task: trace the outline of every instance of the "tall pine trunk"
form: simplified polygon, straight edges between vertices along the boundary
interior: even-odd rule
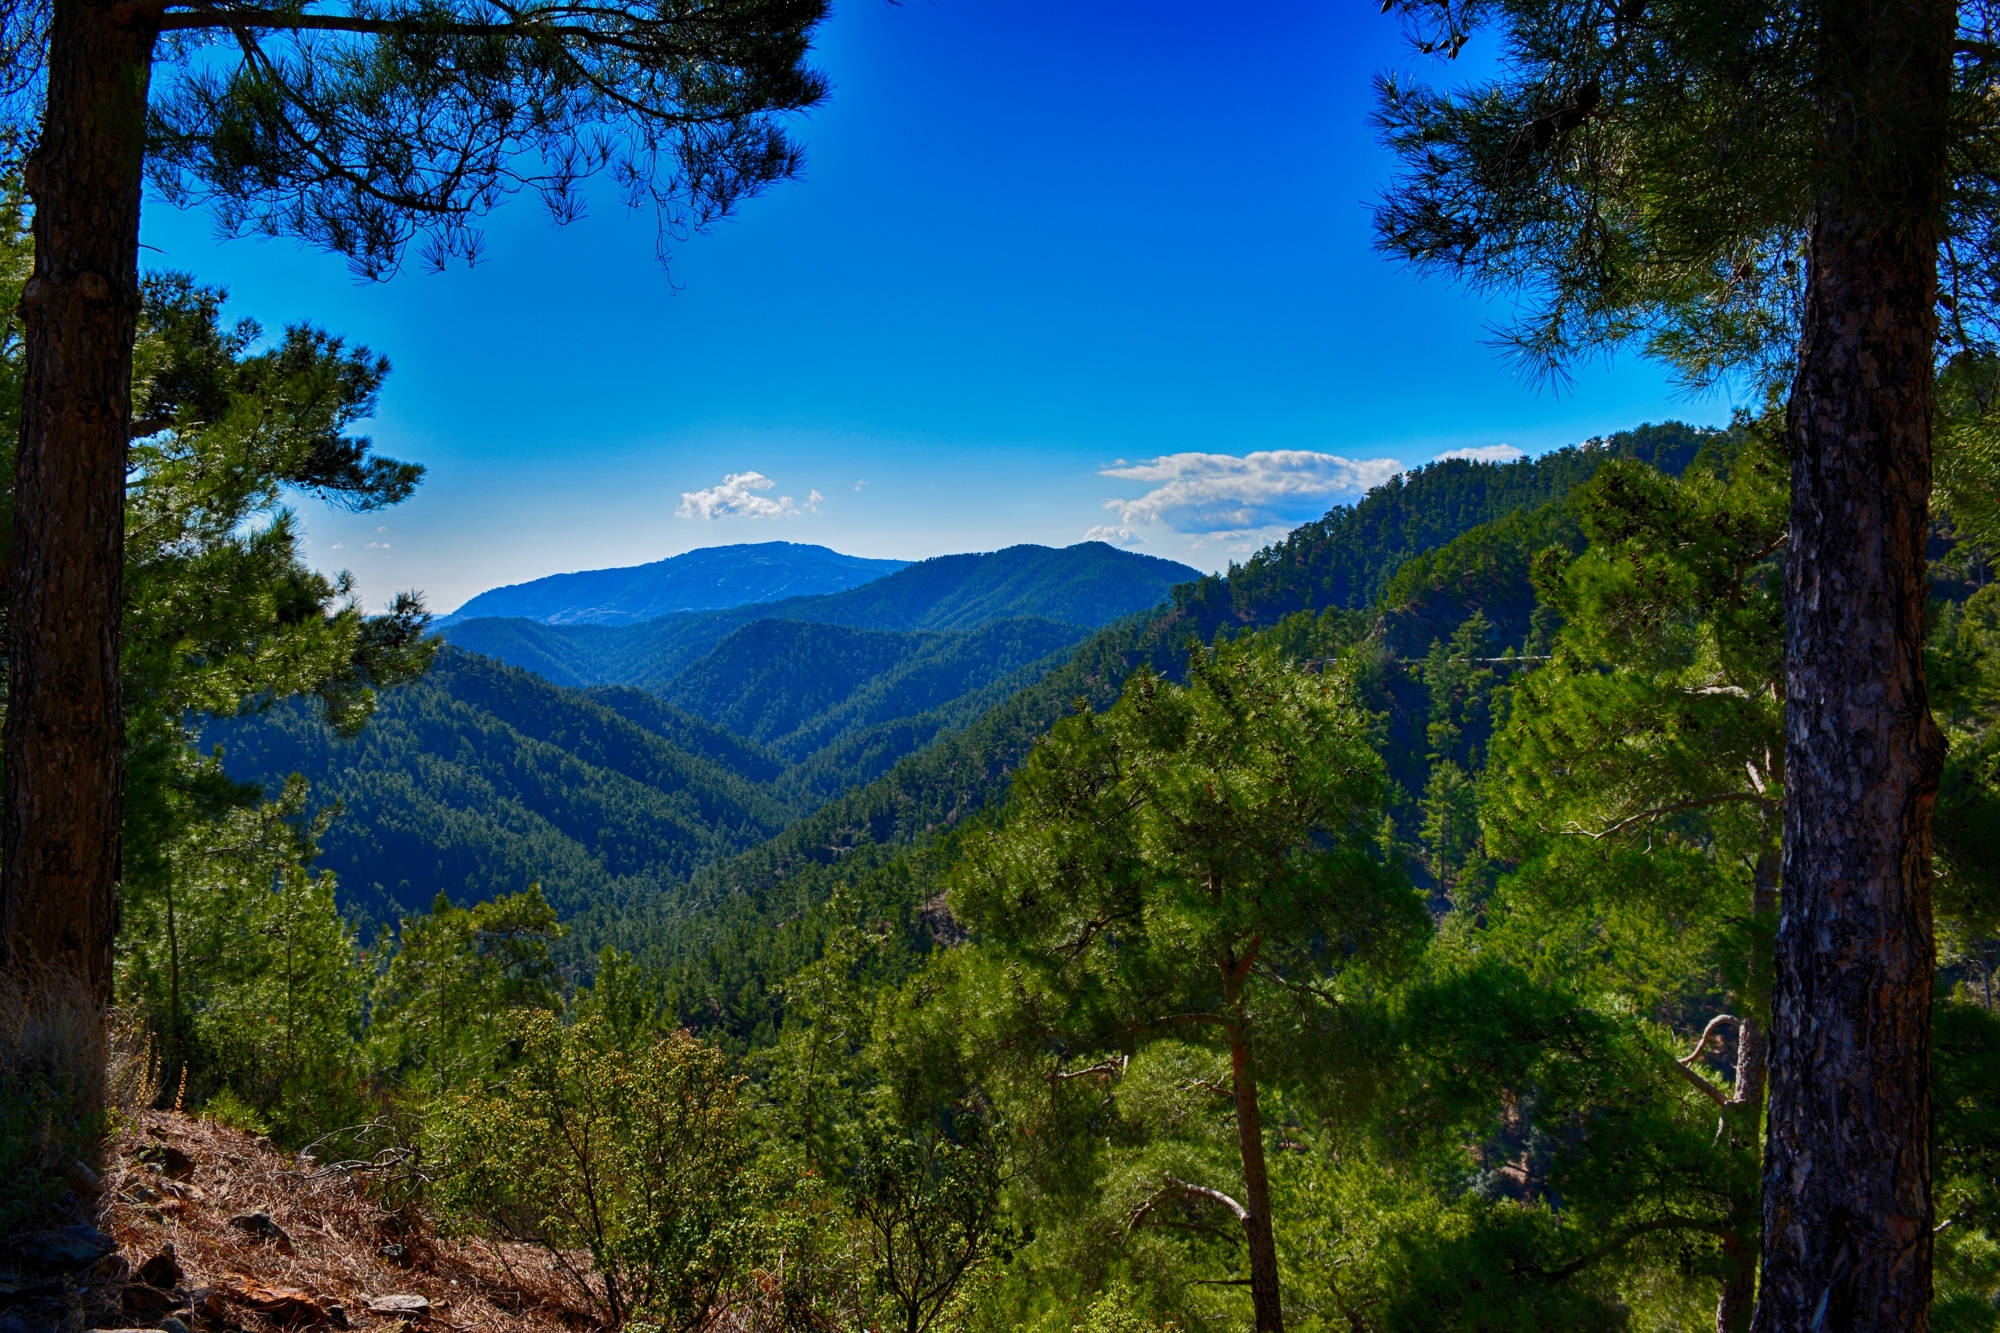
[[[0,945],[10,966],[51,965],[82,975],[102,1001],[110,994],[123,796],[123,726],[119,663],[125,488],[133,338],[139,302],[137,253],[147,91],[155,32],[149,21],[120,22],[111,4],[57,0],[52,17],[46,118],[24,176],[34,207],[35,270],[23,293],[26,331],[25,391],[19,445],[8,633],[8,700],[4,734],[4,855],[0,857]]]
[[[1943,188],[1954,5],[1923,0],[1831,0],[1821,11],[1820,145],[1830,181],[1811,222],[1800,358],[1789,409],[1792,480],[1790,541],[1786,564],[1786,795],[1781,907],[1775,969],[1758,1333],[1927,1329],[1931,1288],[1930,1007],[1934,957],[1931,917],[1929,819],[1945,748],[1928,710],[1923,661],[1938,226]]]
[[[1255,1328],[1258,1333],[1282,1333],[1283,1324],[1273,1222],[1255,1068],[1247,1037],[1238,1026],[1229,1027],[1232,1064],[1234,1103],[1244,1181],[1246,1214],[1242,1219],[1248,1253]]]

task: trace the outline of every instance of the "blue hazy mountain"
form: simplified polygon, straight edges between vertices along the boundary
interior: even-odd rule
[[[635,624],[548,623],[521,615],[459,614],[444,632],[454,645],[534,671],[557,683],[578,687],[618,684],[660,690],[737,630],[762,619],[779,619],[901,632],[970,630],[1011,618],[1032,617],[1092,629],[1164,603],[1176,585],[1202,578],[1198,570],[1164,559],[1118,550],[1098,541],[1060,548],[1024,544],[994,552],[947,555],[912,564],[866,584],[835,593],[718,610],[676,613]]]
[[[844,591],[904,568],[910,562],[849,556],[821,546],[779,542],[707,547],[639,566],[561,574],[493,589],[472,598],[439,623],[446,625],[479,617],[516,617],[551,624],[629,624],[679,612],[713,610]]]

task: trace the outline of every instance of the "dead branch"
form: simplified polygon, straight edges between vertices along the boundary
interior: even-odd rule
[[[1594,832],[1573,824],[1559,830],[1543,830],[1567,836],[1583,836],[1595,841],[1613,836],[1636,823],[1655,820],[1673,814],[1725,803],[1744,802],[1756,804],[1768,810],[1775,809],[1774,804],[1763,794],[1756,792],[1728,792],[1645,809],[1619,820],[1602,830]]]

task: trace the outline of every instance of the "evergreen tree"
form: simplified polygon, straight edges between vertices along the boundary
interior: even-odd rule
[[[190,1068],[194,1098],[225,1082],[275,1108],[317,1081],[333,1089],[358,1020],[362,987],[352,935],[333,911],[331,878],[307,874],[324,821],[307,818],[304,786],[289,784],[277,801],[230,781],[199,742],[205,718],[253,713],[289,696],[310,696],[331,725],[351,735],[370,717],[377,689],[420,674],[431,658],[422,603],[407,595],[383,618],[363,615],[346,576],[326,578],[305,565],[287,498],[301,492],[361,510],[404,500],[422,477],[422,467],[374,456],[370,440],[347,429],[371,413],[388,362],[305,324],[267,345],[254,321],[222,322],[223,293],[175,273],[148,277],[139,319],[137,398],[145,435],[128,451],[122,664],[127,778],[118,991],[152,1026],[163,1065]],[[0,412],[19,403],[25,371],[17,298],[33,254],[17,179],[0,182],[0,300],[12,311],[0,340]],[[12,515],[13,436],[0,445],[0,516]],[[0,546],[12,541],[13,527],[0,521]]]
[[[1789,382],[1784,867],[1774,1012],[1760,1329],[1924,1327],[1931,1284],[1929,1033],[1933,969],[1929,821],[1945,750],[1929,709],[1923,661],[1935,371],[1944,349],[1991,347],[2000,310],[1995,283],[1992,78],[2000,63],[1993,5],[1847,0],[1804,6],[1703,2],[1571,6],[1542,0],[1401,0],[1422,49],[1453,56],[1485,31],[1503,46],[1497,75],[1456,94],[1384,77],[1379,122],[1406,170],[1376,214],[1383,248],[1429,269],[1525,294],[1511,343],[1533,369],[1555,373],[1580,358],[1636,344],[1699,384],[1735,373],[1769,386]]]
[[[971,841],[951,906],[996,952],[1030,1031],[1043,1033],[1054,1055],[1086,1072],[1114,1067],[1119,1052],[1169,1040],[1226,1054],[1241,1188],[1163,1174],[1134,1218],[1183,1203],[1225,1210],[1242,1227],[1257,1329],[1271,1333],[1284,1327],[1260,1092],[1262,1082],[1294,1058],[1286,1045],[1321,1043],[1345,1004],[1342,975],[1370,963],[1393,964],[1428,925],[1416,896],[1379,858],[1372,843],[1387,793],[1371,722],[1340,669],[1314,675],[1261,648],[1230,648],[1190,663],[1186,687],[1138,671],[1108,713],[1083,712],[1057,725],[1015,778],[1003,828]]]
[[[477,253],[476,219],[510,191],[536,189],[560,221],[577,213],[579,182],[609,170],[632,202],[654,204],[663,230],[703,225],[797,168],[799,155],[774,118],[819,102],[826,85],[803,61],[825,0],[645,0],[623,5],[406,1],[322,6],[45,0],[7,7],[0,19],[0,87],[40,121],[23,174],[33,203],[34,272],[22,289],[24,373],[10,586],[4,848],[0,848],[0,956],[64,965],[108,995],[121,859],[123,720],[118,647],[123,596],[123,486],[134,425],[133,345],[143,301],[137,268],[140,199],[146,176],[173,203],[213,202],[229,232],[294,235],[343,254],[367,277],[394,272],[417,234],[431,263]]]
[[[207,719],[255,713],[291,696],[310,696],[331,725],[351,735],[369,719],[378,689],[419,675],[432,658],[422,603],[406,594],[388,616],[369,618],[355,605],[348,576],[328,578],[306,566],[287,496],[303,492],[362,509],[400,502],[423,475],[419,466],[376,457],[370,441],[345,430],[371,412],[387,361],[303,324],[266,349],[256,323],[222,324],[223,293],[173,273],[148,279],[139,346],[139,401],[152,429],[130,452],[123,692],[126,701],[126,859],[120,896],[123,997],[149,1015],[168,1061],[195,1065],[199,1096],[214,1079],[272,1103],[330,1075],[358,1027],[361,990],[353,938],[333,909],[331,878],[306,874],[326,821],[307,819],[304,784],[293,784],[267,809],[262,791],[231,782],[199,739]],[[262,1051],[255,1027],[283,1012],[281,1053]],[[287,1002],[274,1008],[264,989],[279,966]],[[274,937],[276,953],[251,942]]]
[[[536,885],[526,891],[462,909],[440,893],[429,913],[404,918],[392,957],[373,987],[367,1044],[373,1067],[394,1083],[426,1091],[448,1089],[486,1077],[505,1066],[523,1013],[561,1010],[561,1001],[550,946],[563,932]],[[614,1016],[598,1015],[606,1028],[616,1033]]]
[[[1756,1180],[1766,1076],[1769,931],[1777,905],[1783,768],[1778,550],[1785,534],[1785,467],[1764,431],[1745,428],[1728,446],[1710,448],[1679,481],[1630,463],[1609,465],[1574,501],[1592,545],[1572,562],[1551,551],[1539,571],[1544,596],[1565,620],[1548,666],[1526,674],[1513,690],[1509,726],[1496,738],[1487,824],[1497,851],[1520,866],[1506,881],[1512,931],[1556,938],[1580,920],[1611,944],[1613,962],[1577,965],[1642,1007],[1678,1009],[1662,1026],[1692,1049],[1682,1061],[1691,1087],[1717,1104],[1725,1147],[1743,1161],[1714,1169],[1738,1185],[1718,1227],[1722,1251],[1708,1267],[1721,1278],[1717,1333],[1741,1333],[1750,1319],[1760,1224]],[[1699,1074],[1705,1053],[1725,1032],[1734,1040],[1734,1070],[1726,1091]],[[1709,977],[1725,979],[1721,1013],[1700,1011]]]

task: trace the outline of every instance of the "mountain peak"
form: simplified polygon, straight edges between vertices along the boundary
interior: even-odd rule
[[[700,548],[658,561],[635,566],[559,574],[482,592],[439,621],[442,626],[480,617],[514,617],[554,624],[630,624],[681,611],[712,610],[843,591],[902,569],[910,562],[849,556],[818,545],[773,541]]]

